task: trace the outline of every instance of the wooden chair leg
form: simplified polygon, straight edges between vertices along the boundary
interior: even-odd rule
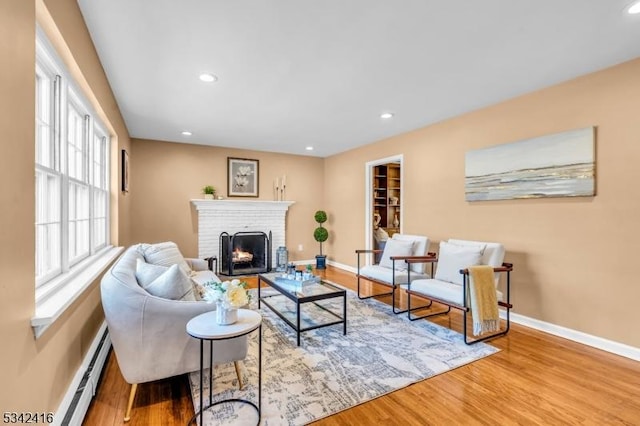
[[[239,390],[242,390],[243,386],[241,374],[240,369],[239,361],[234,361],[234,364],[237,377],[238,378]]]
[[[128,422],[130,419],[131,410],[132,408],[136,393],[138,384],[134,382],[131,386],[130,394],[124,419],[124,422]]]

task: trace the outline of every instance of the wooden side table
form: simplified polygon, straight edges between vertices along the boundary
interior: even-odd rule
[[[186,326],[186,330],[189,335],[200,340],[200,410],[189,420],[188,424],[192,424],[199,415],[201,426],[203,423],[203,413],[208,409],[219,404],[233,402],[248,404],[254,407],[258,414],[258,425],[261,419],[261,385],[262,379],[261,375],[262,365],[262,317],[258,312],[246,309],[238,309],[238,321],[230,325],[217,325],[216,320],[216,311],[207,312],[197,316],[189,321]],[[257,329],[259,330],[258,343],[258,389],[257,404],[249,400],[234,398],[212,402],[213,376],[213,355],[212,351],[213,341],[229,340],[249,334]],[[204,408],[203,403],[203,380],[204,344],[205,340],[209,342],[210,359],[209,392],[209,404]]]

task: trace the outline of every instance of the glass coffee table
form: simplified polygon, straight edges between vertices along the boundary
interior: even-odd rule
[[[300,334],[306,331],[338,324],[343,324],[343,335],[346,335],[347,312],[346,301],[346,291],[324,280],[302,286],[297,286],[276,280],[282,273],[266,273],[258,275],[258,309],[262,302],[267,306],[297,333],[297,345],[300,346]],[[271,288],[261,289],[263,281]]]

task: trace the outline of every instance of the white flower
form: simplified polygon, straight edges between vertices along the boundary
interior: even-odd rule
[[[230,289],[227,293],[228,294],[227,301],[232,307],[238,308],[245,305],[249,302],[247,291],[243,287],[234,287]]]
[[[203,298],[206,302],[212,303],[222,299],[224,294],[220,289],[216,289],[211,287],[206,287],[205,285],[205,290]]]
[[[251,168],[250,166],[240,166],[238,169],[237,175],[240,176],[247,176],[251,174],[252,173]]]
[[[242,282],[237,279],[233,279],[235,280],[223,282],[208,282],[204,285],[205,289],[205,294],[203,298],[209,303],[218,302],[223,304],[223,306],[237,308],[247,305],[251,299],[246,289],[246,282]]]
[[[236,176],[234,179],[237,187],[243,187],[248,186],[249,182],[249,180],[245,177],[240,176]]]

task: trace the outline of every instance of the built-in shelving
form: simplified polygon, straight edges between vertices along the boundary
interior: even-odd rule
[[[373,176],[373,210],[374,216],[373,223],[376,224],[376,216],[380,215],[380,221],[379,226],[383,227],[390,235],[399,231],[401,189],[401,184],[400,163],[388,163],[380,165],[374,167]]]

